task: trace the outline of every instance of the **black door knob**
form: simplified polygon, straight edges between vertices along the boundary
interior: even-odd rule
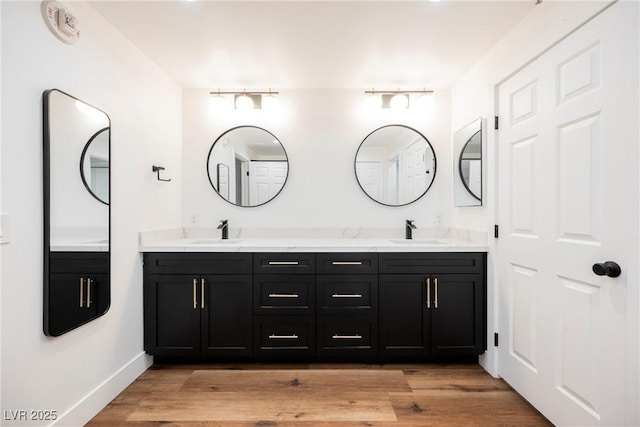
[[[611,261],[607,261],[603,263],[597,263],[592,266],[592,269],[595,274],[601,276],[616,277],[620,276],[621,272],[621,267],[615,262]]]

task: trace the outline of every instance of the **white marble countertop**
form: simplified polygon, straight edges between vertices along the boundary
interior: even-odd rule
[[[219,237],[219,230],[215,232],[199,230],[175,229],[140,233],[140,252],[487,252],[486,236],[482,238],[469,233],[430,233],[431,236],[422,235],[410,240],[391,237],[372,237],[368,232],[348,233],[342,232],[342,236],[338,236],[326,230],[327,237],[318,237],[310,233],[300,232],[305,237],[290,237],[285,233],[276,234],[284,237],[267,237],[264,232],[260,237],[251,236],[252,233],[242,232],[229,233],[229,239],[224,240]],[[404,235],[400,233],[376,233],[381,234]],[[347,234],[356,237],[342,237]]]

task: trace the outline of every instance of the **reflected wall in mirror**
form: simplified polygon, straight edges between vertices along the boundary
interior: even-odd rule
[[[54,89],[43,92],[43,171],[44,219],[44,278],[43,331],[47,336],[59,336],[106,313],[110,305],[110,120],[106,113],[60,90]]]
[[[453,186],[454,190],[454,206],[458,207],[473,206],[482,206],[482,119],[477,119],[454,133],[454,182]]]
[[[207,171],[210,183],[219,196],[228,202],[240,207],[253,207],[263,205],[277,196],[285,185],[288,175],[288,157],[280,141],[271,133],[264,129],[254,126],[240,126],[228,130],[218,137],[213,144],[210,150],[207,161]]]
[[[106,127],[96,132],[88,141],[83,150],[80,161],[80,175],[85,187],[92,196],[102,203],[109,204],[109,127]]]
[[[427,138],[414,129],[403,125],[388,125],[379,128],[370,133],[359,146],[355,159],[355,172],[358,183],[362,189],[370,198],[379,203],[390,206],[403,206],[414,202],[422,197],[430,188],[434,180],[436,172],[436,159],[434,150]]]

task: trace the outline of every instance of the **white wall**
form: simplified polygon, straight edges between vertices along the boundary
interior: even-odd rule
[[[1,18],[2,59],[1,188],[0,202],[3,211],[11,214],[11,243],[1,246],[1,283],[2,411],[34,409],[56,410],[64,425],[81,425],[89,419],[147,366],[148,360],[143,353],[142,270],[137,238],[138,229],[175,227],[181,224],[181,154],[180,141],[181,89],[108,24],[85,2],[70,2],[69,7],[79,18],[82,37],[76,45],[66,45],[57,40],[46,27],[40,11],[40,2],[3,2]],[[42,330],[42,222],[42,92],[51,88],[58,88],[92,104],[108,113],[112,124],[112,220],[111,308],[106,315],[59,338],[44,337]],[[162,165],[174,180],[170,183],[157,182],[151,170],[152,163]],[[2,420],[3,425],[36,425],[49,423]]]
[[[278,113],[257,110],[246,112],[231,110],[216,113],[208,107],[208,90],[187,89],[183,93],[183,181],[184,224],[190,227],[192,217],[196,215],[199,226],[214,227],[220,219],[229,219],[230,227],[396,227],[403,233],[404,219],[414,219],[418,227],[432,227],[434,213],[440,213],[443,218],[450,216],[451,202],[450,182],[451,178],[450,137],[450,91],[439,91],[434,94],[435,104],[433,113],[385,110],[367,111],[364,106],[365,96],[361,90],[282,90],[278,97],[281,107]],[[355,176],[354,161],[356,152],[363,139],[373,130],[386,124],[403,124],[413,127],[428,138],[435,150],[438,167],[434,184],[425,196],[417,202],[405,207],[387,207],[374,202],[360,189]],[[262,127],[271,132],[282,142],[289,159],[289,177],[281,193],[271,202],[257,208],[243,208],[234,206],[224,201],[214,192],[207,178],[206,166],[208,153],[215,139],[228,129],[240,125],[254,125]]]

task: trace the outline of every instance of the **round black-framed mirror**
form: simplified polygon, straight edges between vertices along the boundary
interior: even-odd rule
[[[287,153],[279,139],[272,133],[261,127],[250,125],[242,125],[227,130],[218,137],[211,146],[207,159],[207,173],[210,184],[217,194],[225,201],[239,207],[255,207],[264,205],[279,195],[284,187],[288,178],[289,166]]]
[[[354,164],[356,179],[360,187],[367,196],[378,203],[387,206],[404,206],[413,203],[423,197],[431,187],[435,178],[437,167],[437,162],[434,149],[429,141],[423,134],[411,127],[399,124],[392,124],[377,128],[366,136],[361,143],[356,153]]]
[[[110,161],[109,157],[110,129],[108,126],[99,130],[91,136],[83,148],[80,160],[80,174],[83,184],[89,193],[97,200],[105,205],[109,205],[109,165]]]
[[[481,178],[482,174],[482,161],[481,128],[469,138],[464,145],[460,153],[458,167],[460,178],[463,185],[471,196],[481,202],[482,198]],[[471,179],[474,175],[477,179]]]

